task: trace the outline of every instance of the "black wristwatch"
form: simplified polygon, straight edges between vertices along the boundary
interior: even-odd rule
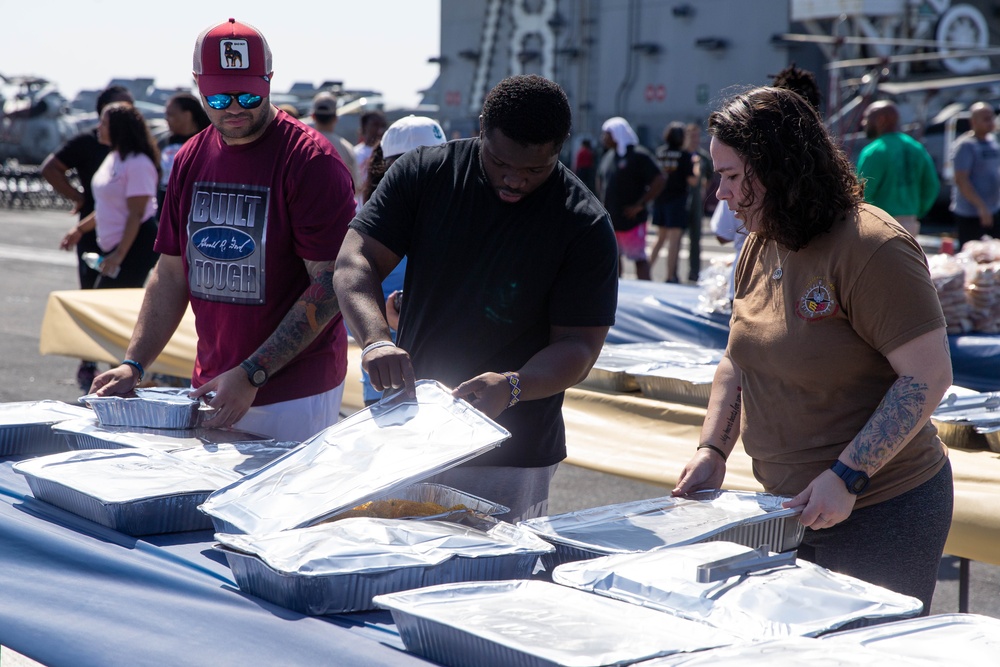
[[[255,387],[260,387],[266,383],[268,379],[268,371],[248,358],[239,365],[247,374],[249,382]]]
[[[855,470],[838,460],[831,466],[831,470],[843,480],[847,488],[850,493],[856,495],[860,494],[866,490],[870,483],[870,478],[864,471]]]

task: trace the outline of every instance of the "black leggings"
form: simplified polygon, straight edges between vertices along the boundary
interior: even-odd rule
[[[118,276],[112,279],[107,276],[101,275],[94,285],[94,289],[110,289],[143,287],[150,271],[157,262],[159,255],[153,249],[157,233],[157,224],[155,218],[149,218],[141,224],[136,238],[121,265]]]
[[[890,500],[854,511],[847,520],[831,528],[819,530],[807,529],[797,556],[833,571],[848,575],[921,600],[924,604],[923,615],[928,615],[937,580],[939,565],[951,523],[954,496],[952,471],[949,461],[940,472],[922,485]]]

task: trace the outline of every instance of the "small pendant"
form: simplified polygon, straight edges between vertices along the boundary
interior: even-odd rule
[[[773,280],[777,281],[781,280],[783,273],[782,269],[780,267],[775,269],[771,276]]]

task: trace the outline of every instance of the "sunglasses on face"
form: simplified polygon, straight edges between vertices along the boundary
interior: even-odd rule
[[[242,109],[254,109],[260,106],[263,100],[262,96],[250,93],[230,94],[223,93],[219,94],[205,96],[206,101],[211,108],[218,110],[223,110],[229,108],[234,98]]]

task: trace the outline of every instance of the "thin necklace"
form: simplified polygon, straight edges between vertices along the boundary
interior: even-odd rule
[[[775,255],[778,263],[778,267],[774,271],[771,276],[773,280],[780,281],[783,275],[783,268],[782,270],[783,261],[778,251],[778,245],[776,241],[774,243]],[[787,259],[792,249],[790,249],[786,252],[785,261]]]

